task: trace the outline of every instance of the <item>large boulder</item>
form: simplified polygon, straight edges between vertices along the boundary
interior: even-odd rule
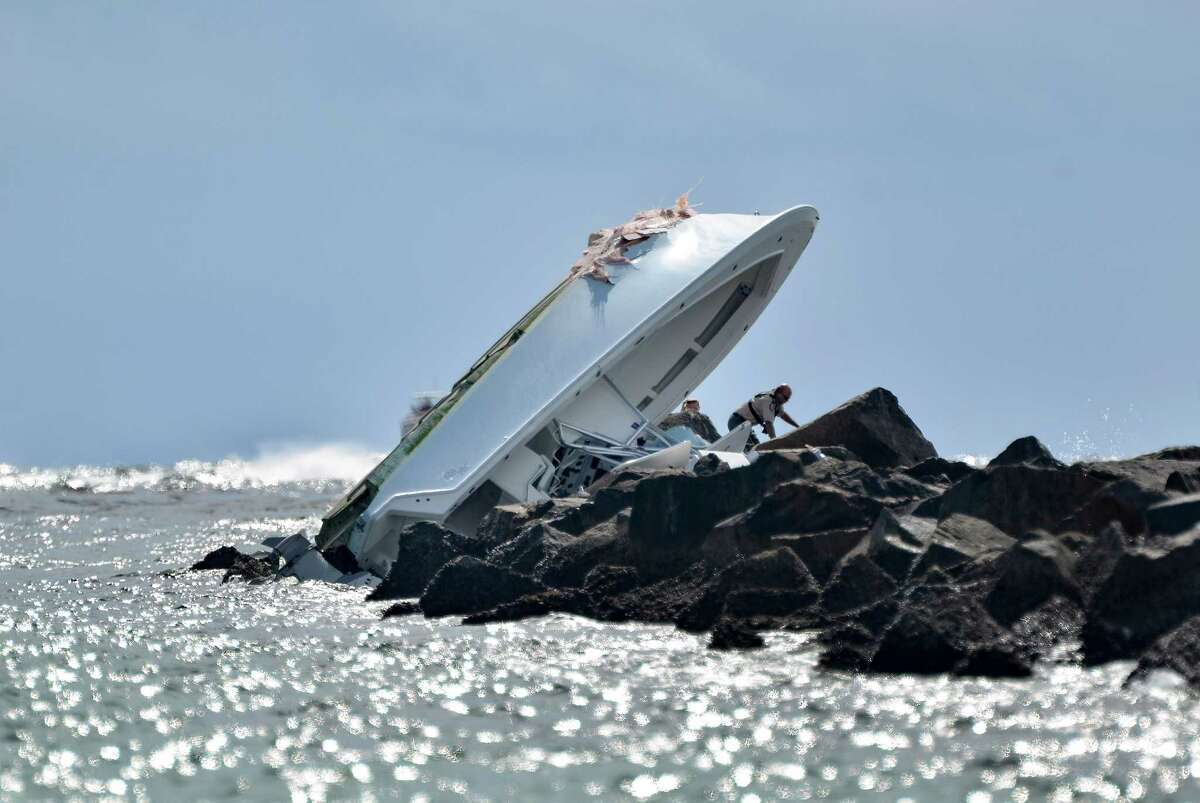
[[[944,517],[955,513],[968,515],[987,521],[1010,535],[1021,535],[1031,530],[1054,530],[1059,523],[1076,512],[1099,490],[1108,483],[1104,480],[1079,471],[1043,468],[1027,465],[999,465],[965,477],[953,486],[941,497],[939,512]]]
[[[1051,596],[1042,603],[1007,625],[1015,640],[1028,654],[1038,659],[1076,662],[1078,658],[1078,647],[1085,618],[1084,610],[1077,601],[1058,596]]]
[[[589,613],[592,617],[609,621],[635,621],[665,623],[675,621],[683,610],[693,605],[711,584],[713,577],[712,569],[700,560],[671,576],[646,582],[627,591],[604,596],[591,592],[595,605]]]
[[[757,535],[771,535],[783,533],[807,533],[849,528],[867,528],[874,520],[884,505],[870,497],[856,494],[831,486],[803,480],[797,480],[782,484],[772,490],[753,508],[724,526],[737,526]]]
[[[949,485],[979,470],[962,461],[953,461],[938,457],[933,457],[903,469],[904,474],[927,483]]]
[[[1049,450],[1035,436],[1025,436],[1012,442],[998,455],[988,463],[988,467],[1007,465],[1028,465],[1046,468],[1062,469],[1066,466],[1056,459]]]
[[[722,615],[732,615],[739,618],[756,617],[784,617],[810,608],[819,598],[820,588],[802,561],[788,548],[775,548],[735,562],[720,572],[676,619],[676,624],[687,631],[710,629]]]
[[[420,596],[434,576],[445,564],[464,553],[463,539],[456,533],[432,522],[418,522],[406,528],[398,538],[398,553],[387,576],[368,596],[368,600],[387,600]]]
[[[952,587],[923,587],[915,591],[883,634],[868,666],[872,672],[931,674],[951,673],[973,675],[1023,677],[1031,675],[1031,659],[1002,627],[996,623],[973,595],[960,593]]]
[[[720,620],[713,629],[708,648],[716,650],[734,650],[757,649],[766,646],[763,638],[741,621],[731,617],[727,617]]]
[[[936,450],[900,405],[896,396],[885,388],[876,388],[846,402],[833,410],[783,436],[759,445],[758,451],[798,448],[804,446],[841,446],[847,448],[868,464],[877,467],[892,467],[911,466],[938,455]]]
[[[870,535],[840,561],[822,592],[821,606],[829,614],[838,614],[871,606],[895,594],[898,587],[894,578],[880,567],[869,557],[868,550]]]
[[[479,554],[483,554],[515,537],[526,525],[546,514],[547,507],[536,503],[529,504],[511,504],[495,506],[481,519],[474,537]]]
[[[778,452],[764,455],[747,467],[700,477],[682,473],[663,473],[644,478],[634,486],[628,531],[630,542],[647,564],[666,558],[673,571],[680,560],[695,556],[714,526],[726,518],[743,512],[760,502],[770,491],[781,483],[802,476],[805,464],[819,459],[801,452]]]
[[[850,528],[830,530],[812,533],[782,534],[770,537],[770,545],[778,547],[785,547],[795,553],[821,585],[825,584],[832,575],[838,563],[861,542],[868,530],[862,528]]]
[[[1174,447],[1131,458],[1111,461],[1095,461],[1076,464],[1075,468],[1096,477],[1111,481],[1123,479],[1132,481],[1150,491],[1162,491],[1166,489],[1168,479],[1174,474],[1178,474],[1181,480],[1200,482],[1200,447]]]
[[[1015,544],[998,558],[993,567],[997,579],[985,601],[985,606],[998,623],[1009,625],[1056,595],[1078,603],[1082,601],[1082,594],[1073,572],[1078,557],[1062,540],[1043,533],[1023,540]]]
[[[1092,595],[1084,635],[1084,657],[1090,664],[1135,657],[1156,639],[1185,620],[1200,613],[1200,584],[1195,581],[1200,575],[1200,528],[1141,546],[1128,548],[1121,553],[1107,578]]]
[[[586,579],[596,567],[606,565],[631,566],[633,561],[629,540],[622,525],[609,523],[595,527],[579,536],[557,541],[554,549],[549,551],[543,559],[534,566],[531,574],[548,586],[558,588],[572,588],[586,585]]]
[[[1085,600],[1090,600],[1097,590],[1107,581],[1118,561],[1128,549],[1135,545],[1134,540],[1127,534],[1119,523],[1113,522],[1077,549],[1079,557],[1074,569],[1074,574]]]
[[[1200,615],[1189,619],[1159,639],[1143,653],[1128,680],[1134,680],[1142,678],[1156,670],[1169,670],[1177,673],[1193,687],[1200,687]]]
[[[1156,534],[1175,535],[1200,525],[1200,493],[1177,497],[1151,506],[1146,512],[1147,523],[1150,531]]]
[[[936,496],[944,491],[949,482],[940,482],[938,477],[933,477],[928,481],[916,478],[904,471],[881,468],[873,468],[856,459],[846,459],[825,455],[821,458],[804,466],[801,478],[814,483],[836,488],[851,494],[868,497],[886,506],[895,508]]]
[[[189,571],[228,570],[241,558],[246,556],[233,546],[223,546],[209,552],[201,559],[190,566]]]
[[[1200,492],[1200,478],[1195,478],[1177,470],[1169,474],[1165,483],[1165,491],[1188,494]]]
[[[567,534],[548,524],[538,521],[521,530],[518,535],[490,551],[486,556],[486,560],[498,566],[504,566],[526,575],[533,575],[541,562],[555,556],[564,547],[578,537]]]
[[[1130,535],[1139,535],[1147,531],[1146,513],[1150,507],[1167,498],[1165,491],[1150,489],[1129,479],[1120,479],[1103,487],[1084,503],[1082,507],[1054,528],[1059,531],[1073,531],[1087,533],[1098,533],[1110,524],[1117,523]]]
[[[550,589],[522,596],[517,599],[480,612],[470,614],[463,619],[463,624],[468,625],[515,621],[560,612],[581,614],[585,615],[593,607],[589,596],[584,592],[577,589],[566,590]]]
[[[931,540],[936,524],[927,519],[912,516],[898,517],[890,510],[884,509],[877,517],[861,547],[872,561],[891,576],[894,581],[901,582],[907,577],[914,564],[923,555]]]
[[[930,537],[924,551],[911,570],[912,577],[922,577],[935,568],[954,575],[956,569],[968,564],[977,564],[998,556],[1014,544],[1016,540],[984,520],[961,514],[953,514],[940,521]]]
[[[470,614],[487,610],[515,601],[524,596],[545,590],[544,586],[534,579],[507,568],[495,565],[471,556],[460,556],[441,567],[426,587],[420,599],[421,610],[428,617]]]

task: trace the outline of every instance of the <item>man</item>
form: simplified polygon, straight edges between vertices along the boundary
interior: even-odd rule
[[[785,383],[778,386],[772,391],[757,394],[733,413],[728,420],[728,427],[730,431],[749,420],[753,426],[761,426],[765,434],[770,438],[776,437],[774,419],[778,416],[795,428],[799,426],[782,407],[792,397],[791,387]],[[758,440],[752,430],[747,443],[747,448],[757,444]]]
[[[700,413],[700,403],[698,399],[688,399],[683,402],[681,409],[681,412],[690,413]]]

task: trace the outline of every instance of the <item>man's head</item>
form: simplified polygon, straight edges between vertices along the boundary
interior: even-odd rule
[[[685,412],[700,413],[700,402],[696,399],[688,399],[683,402],[682,411]]]
[[[784,383],[776,387],[773,392],[773,397],[778,404],[783,404],[790,400],[792,394],[792,390],[788,384]]]

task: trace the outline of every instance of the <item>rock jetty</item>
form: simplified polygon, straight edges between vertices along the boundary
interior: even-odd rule
[[[427,522],[412,526],[389,577],[370,595],[374,599],[402,599],[386,615],[456,616],[467,624],[508,621],[562,612],[603,620],[669,623],[690,632],[708,632],[714,649],[754,649],[768,630],[818,630],[822,665],[841,671],[1027,677],[1038,660],[1137,661],[1136,674],[1165,666],[1200,684],[1200,465],[1200,447],[1178,447],[1119,461],[1063,464],[1035,437],[1020,437],[983,469],[941,458],[890,391],[877,387],[780,438],[758,446],[757,459],[744,469],[709,466],[697,471],[618,472],[581,497],[496,507],[468,537]]]

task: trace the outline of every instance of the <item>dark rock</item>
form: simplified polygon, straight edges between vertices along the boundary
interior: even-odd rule
[[[962,565],[997,556],[1015,544],[1015,539],[983,520],[955,513],[940,521],[930,538],[923,554],[913,567],[911,573],[914,577],[924,575],[934,568],[951,571]]]
[[[701,437],[709,444],[719,440],[721,436],[708,415],[702,413],[681,411],[669,414],[662,419],[658,425],[660,430],[666,431],[679,426],[685,427]]]
[[[1085,619],[1085,612],[1078,602],[1053,595],[1039,606],[1031,610],[1009,625],[1009,629],[1015,640],[1027,654],[1040,660],[1055,658],[1055,649],[1069,644],[1073,645],[1072,658],[1076,652]]]
[[[815,596],[819,591],[807,567],[794,552],[785,548],[776,548],[746,558],[729,567],[722,572],[721,576],[729,581],[732,587],[744,588],[751,587],[776,588],[800,588],[808,590]]]
[[[804,564],[793,551],[785,548],[776,548],[735,562],[719,573],[675,619],[676,625],[691,632],[711,628],[724,612],[742,617],[757,616],[784,617],[807,609],[815,604],[821,590]]]
[[[521,530],[518,535],[490,551],[484,559],[498,566],[504,566],[526,575],[533,575],[536,567],[543,561],[556,555],[561,548],[576,538],[542,522],[535,522]]]
[[[700,477],[689,474],[658,474],[645,478],[635,486],[628,530],[630,540],[647,569],[656,562],[665,561],[673,572],[681,561],[695,557],[714,525],[731,516],[742,513],[756,504],[773,488],[802,474],[806,458],[803,454],[794,452],[776,452],[763,455],[748,467]]]
[[[612,524],[606,524],[594,528],[579,536],[558,543],[555,549],[533,568],[533,575],[551,588],[573,588],[585,585],[586,578],[595,568],[606,564],[628,566],[633,562],[629,540],[621,528]]]
[[[592,608],[591,601],[587,594],[579,590],[569,590],[552,589],[523,596],[518,599],[481,612],[470,614],[463,619],[463,625],[475,625],[498,622],[516,621],[557,612],[576,613],[585,613]]]
[[[1031,530],[1053,530],[1058,524],[1081,508],[1107,482],[1079,471],[1040,468],[1026,465],[1000,465],[968,476],[951,487],[941,498],[940,514],[944,517],[954,513],[965,514],[989,522],[1010,535],[1019,535]]]
[[[614,515],[620,507],[628,507],[628,500],[614,506],[612,502],[631,495],[631,490],[623,486],[604,496],[604,504],[597,498],[566,497],[522,504],[502,504],[488,512],[480,522],[473,539],[469,539],[474,548],[463,552],[480,557],[515,538],[534,522],[545,523],[565,533],[576,535]]]
[[[367,596],[368,600],[385,600],[420,596],[434,576],[446,563],[463,554],[464,547],[461,536],[433,522],[418,522],[404,529],[398,540],[398,553],[386,578]]]
[[[1150,545],[1128,548],[1119,556],[1111,573],[1093,595],[1083,635],[1084,660],[1091,664],[1135,657],[1156,639],[1189,618],[1200,613],[1200,583],[1195,582],[1200,573],[1200,529],[1159,540]]]
[[[269,555],[262,557],[249,556],[240,554],[226,570],[222,578],[222,584],[238,578],[250,582],[261,582],[274,577],[279,565],[278,557],[274,552]]]
[[[1097,533],[1112,523],[1118,523],[1127,534],[1137,535],[1147,531],[1146,512],[1148,508],[1166,498],[1166,494],[1161,491],[1148,489],[1128,479],[1121,479],[1101,488],[1077,511],[1062,522],[1054,529],[1059,531],[1070,530],[1086,533]]]
[[[725,614],[743,619],[770,620],[773,628],[775,622],[800,617],[806,620],[814,618],[806,615],[812,613],[819,596],[812,590],[805,588],[778,588],[748,587],[731,589],[725,598],[723,610]]]
[[[206,554],[202,559],[191,566],[188,571],[225,570],[231,568],[239,559],[247,556],[232,546],[222,546]]]
[[[940,518],[942,514],[942,506],[943,496],[937,496],[924,500],[912,508],[911,515],[922,518],[936,520]]]
[[[764,497],[761,502],[741,518],[741,522],[749,532],[762,535],[821,532],[833,529],[866,528],[874,521],[882,507],[880,503],[868,497],[850,493],[827,485],[820,485],[804,480],[798,480],[781,484]]]
[[[320,553],[328,563],[343,574],[354,574],[363,571],[353,554],[345,545],[340,544],[334,547],[325,550]]]
[[[998,646],[984,645],[969,650],[965,661],[955,667],[954,674],[961,676],[1004,678],[1019,678],[1032,676],[1032,667],[1029,657],[1008,643],[1002,643]]]
[[[867,670],[878,646],[881,635],[896,617],[899,608],[895,600],[884,600],[872,606],[854,611],[847,616],[835,617],[824,628],[817,639],[823,650],[818,663],[825,668],[858,671]]]
[[[675,575],[653,581],[626,592],[602,598],[594,598],[595,608],[588,613],[595,618],[612,621],[674,622],[684,609],[694,604],[711,583],[713,576],[711,569],[702,562],[696,562]]]
[[[952,461],[939,457],[931,457],[915,465],[902,469],[905,474],[918,480],[949,484],[953,483],[980,470],[960,461]]]
[[[1134,544],[1118,523],[1113,523],[1102,530],[1087,544],[1078,549],[1079,559],[1075,568],[1075,576],[1086,600],[1090,600],[1096,591],[1107,580],[1120,557]]]
[[[720,620],[713,629],[708,648],[718,650],[751,649],[757,649],[765,646],[765,641],[755,632],[737,620],[729,617]]]
[[[998,623],[1009,625],[1056,595],[1078,603],[1082,601],[1082,593],[1074,577],[1074,568],[1078,558],[1062,541],[1047,534],[1040,534],[1036,537],[1016,543],[997,559],[993,568],[997,575],[996,581],[985,601],[985,607]]]
[[[604,564],[595,567],[587,574],[582,587],[591,594],[606,597],[618,595],[633,590],[641,585],[641,580],[635,568],[627,566],[617,566]]]
[[[523,596],[544,590],[544,586],[533,578],[470,556],[463,556],[454,559],[439,569],[425,589],[420,599],[420,607],[426,616],[464,615],[488,610],[516,600]]]
[[[901,609],[894,622],[886,629],[868,667],[872,671],[894,673],[933,674],[948,673],[1014,677],[1028,676],[1031,671],[1030,660],[1006,631],[995,622],[972,595],[936,587],[917,589]]]
[[[904,611],[886,632],[869,665],[870,669],[877,672],[925,674],[949,673],[966,658],[967,650],[948,628],[940,626],[936,617],[931,618],[921,612]]]
[[[1200,482],[1179,471],[1174,471],[1169,474],[1165,483],[1165,490],[1171,492],[1183,493],[1188,494],[1200,492]]]
[[[1192,457],[1200,447],[1177,447],[1132,458],[1112,461],[1095,461],[1076,464],[1073,468],[1078,471],[1106,481],[1129,480],[1149,491],[1160,492],[1165,489],[1167,480],[1172,474],[1178,473],[1182,478],[1200,482],[1200,458]]]
[[[1035,436],[1027,436],[1018,439],[1009,444],[1003,451],[988,463],[989,468],[997,466],[1010,465],[1027,465],[1045,468],[1062,469],[1066,466],[1056,459],[1049,450]]]
[[[939,486],[915,478],[905,472],[882,468],[874,469],[859,461],[827,457],[816,462],[804,464],[800,478],[813,483],[841,490],[853,495],[868,497],[883,505],[895,508],[939,495],[949,483]]]
[[[895,594],[897,587],[895,580],[869,558],[867,547],[871,536],[867,535],[861,544],[845,556],[835,569],[821,596],[821,606],[827,613],[836,614],[873,605]]]
[[[480,521],[475,533],[475,539],[479,544],[479,549],[485,553],[494,549],[516,535],[521,529],[538,516],[536,504],[503,504],[491,509]]]
[[[389,618],[419,614],[422,612],[418,602],[411,600],[404,600],[393,604],[383,611],[381,618]]]
[[[696,475],[701,477],[719,473],[730,470],[728,465],[724,462],[715,454],[710,454],[705,455],[698,460],[693,467],[693,471]]]
[[[930,541],[936,525],[928,520],[914,517],[906,517],[902,520],[886,509],[881,512],[872,525],[863,546],[868,557],[896,581],[904,581],[915,562],[922,556]]]
[[[884,388],[876,388],[847,402],[784,436],[760,445],[759,450],[789,449],[804,446],[841,446],[849,449],[869,465],[879,467],[911,466],[938,455],[936,450],[902,408],[894,394]]]
[[[1142,457],[1153,459],[1195,462],[1200,462],[1200,446],[1189,446],[1169,447]]]
[[[1160,638],[1143,653],[1127,682],[1143,678],[1154,670],[1169,670],[1175,672],[1185,679],[1191,687],[1200,687],[1200,616],[1194,616]]]
[[[1147,527],[1155,534],[1173,535],[1181,533],[1200,525],[1200,493],[1177,497],[1149,507],[1146,512]]]
[[[814,533],[776,535],[770,538],[771,545],[786,547],[796,554],[818,582],[823,585],[828,581],[837,565],[847,553],[860,543],[867,532],[865,529],[841,529]]]

